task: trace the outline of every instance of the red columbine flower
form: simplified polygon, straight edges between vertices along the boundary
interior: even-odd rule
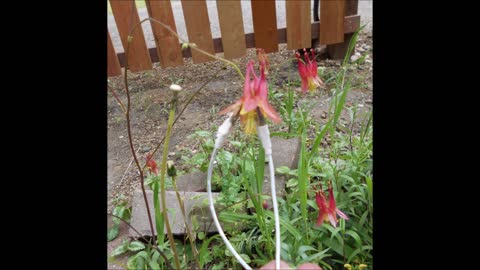
[[[152,158],[150,153],[149,152],[146,156],[146,164],[149,169],[150,173],[155,173],[153,174],[158,175],[158,170],[157,165],[154,159]]]
[[[265,53],[264,49],[258,48],[256,50],[257,56],[261,66],[264,65],[265,69],[265,74],[268,75],[269,65],[268,55]]]
[[[276,123],[282,122],[275,109],[268,103],[267,95],[268,97],[267,83],[265,77],[265,63],[260,63],[260,67],[261,77],[256,76],[253,66],[255,61],[250,61],[247,66],[244,89],[244,93],[240,100],[221,111],[219,114],[223,114],[229,112],[233,112],[235,115],[239,113],[241,122],[244,127],[247,134],[256,134],[256,124],[258,120],[257,107],[263,115]],[[250,73],[252,73],[254,77],[253,81],[250,80]]]
[[[303,63],[300,58],[300,54],[296,51],[296,57],[298,60],[298,70],[302,81],[301,88],[303,93],[307,93],[307,89],[311,91],[315,90],[318,87],[323,85],[323,81],[318,77],[317,70],[318,69],[317,64],[315,60],[314,49],[310,50],[311,52],[312,58],[311,60],[305,48],[304,51],[304,56],[305,60]]]
[[[338,221],[336,215],[338,214],[342,219],[348,220],[349,218],[343,212],[339,210],[336,206],[334,195],[331,184],[329,181],[328,186],[329,194],[328,203],[325,195],[320,186],[320,190],[316,192],[316,202],[319,209],[319,214],[316,225],[318,226],[322,225],[324,221],[329,221],[335,228]]]

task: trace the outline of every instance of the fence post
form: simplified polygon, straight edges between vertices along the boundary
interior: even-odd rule
[[[124,1],[120,1],[110,0],[110,4],[123,46],[126,51],[129,33],[133,26],[140,22],[138,13],[135,4],[134,0]],[[139,26],[132,35],[134,37],[130,45],[128,59],[129,69],[133,72],[146,70],[150,70],[153,68],[148,48],[147,47],[142,27]]]
[[[162,67],[174,67],[183,65],[183,57],[180,45],[179,39],[162,26],[154,22],[151,22],[153,32],[159,61]],[[171,5],[171,1],[157,1],[145,0],[146,6],[149,16],[169,26],[173,31],[177,32]]]
[[[276,6],[275,1],[271,0],[252,0],[251,4],[253,25],[255,41],[255,47],[264,49],[266,53],[277,52],[278,50],[278,33],[276,17]]]
[[[344,42],[335,44],[327,45],[326,51],[329,58],[334,59],[344,59],[345,56],[348,48],[348,46],[353,35],[353,33],[349,33],[351,34],[345,34],[344,38]],[[358,12],[358,0],[346,0],[345,7],[345,16],[356,15]],[[355,52],[355,47],[352,51],[352,54],[356,53]]]
[[[107,28],[107,76],[110,77],[117,76],[122,74],[122,72],[117,55],[114,49],[110,34]]]

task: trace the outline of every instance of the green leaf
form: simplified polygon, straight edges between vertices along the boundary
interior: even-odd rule
[[[139,257],[137,256],[136,262],[136,266],[137,268],[135,269],[145,269],[145,265],[146,259],[142,258],[144,257]]]
[[[230,141],[231,144],[236,147],[240,148],[242,145],[242,143],[238,141]]]
[[[276,168],[276,172],[282,174],[288,174],[290,172],[290,168],[286,166],[281,166]]]
[[[246,254],[240,254],[240,256],[243,260],[244,258],[244,260],[247,264],[251,262],[251,261],[250,257]]]
[[[316,260],[320,261],[321,260],[324,258],[332,256],[330,254],[326,254],[330,249],[331,248],[326,248],[326,249],[320,252],[318,252],[310,256],[308,256],[302,259],[298,264],[300,264],[308,262],[313,262]]]
[[[346,233],[347,234],[351,236],[353,238],[354,238],[358,246],[361,246],[362,242],[360,237],[355,231],[351,230],[347,230]]]
[[[119,226],[117,225],[115,225],[111,227],[107,234],[107,241],[109,242],[113,240],[118,236],[119,232]]]
[[[129,257],[129,258],[127,262],[127,269],[130,270],[137,270],[136,265],[136,261],[137,257],[136,256],[133,256]]]
[[[280,223],[281,227],[283,227],[295,237],[295,239],[299,240],[302,239],[302,236],[298,230],[294,228],[291,224],[282,217],[280,217]],[[272,221],[273,222],[274,217],[273,212],[269,211],[265,211],[265,215],[269,217]]]
[[[161,269],[159,264],[156,261],[152,260],[148,262],[148,264],[152,270],[159,270]]]
[[[134,241],[129,244],[128,249],[131,251],[135,251],[133,252],[145,249],[145,247],[143,243],[138,241]]]
[[[310,246],[306,246],[305,245],[298,247],[298,256],[299,254],[302,258],[306,258],[308,256],[305,252],[307,251],[316,250],[316,249]]]
[[[317,152],[317,150],[321,142],[324,137],[330,126],[331,122],[332,119],[330,118],[327,123],[323,126],[322,130],[318,133],[314,141],[314,143],[310,151],[310,154],[308,158],[309,160],[309,164]]]
[[[289,179],[286,184],[287,185],[285,186],[290,188],[298,185],[298,180],[294,178],[290,179]]]
[[[197,235],[197,236],[199,240],[203,240],[205,237],[205,233],[203,232],[199,232]]]
[[[223,211],[221,213],[220,211],[219,217],[220,221],[228,222],[243,221],[251,219],[255,219],[255,217],[254,216],[240,213],[227,212]]]
[[[308,168],[308,164],[306,146],[306,136],[305,131],[302,135],[300,153],[298,164],[298,195],[300,202],[301,213],[304,220],[307,220],[307,188],[309,185]]]
[[[348,263],[352,262],[352,261],[355,257],[355,256],[361,252],[362,252],[362,249],[361,248],[357,248],[356,250],[351,253],[348,257],[347,261]]]
[[[362,215],[358,223],[359,228],[360,227],[364,227],[363,226],[369,213],[368,211],[365,211]]]
[[[201,137],[208,138],[212,136],[212,133],[208,131],[199,130],[201,131],[196,131],[195,134]]]
[[[373,188],[373,184],[372,180],[370,176],[367,176],[366,179],[368,195],[369,195],[369,199],[370,201],[372,200]]]
[[[160,254],[156,248],[153,252],[152,258],[151,261],[156,262],[158,262],[160,258],[161,255]]]
[[[259,147],[258,152],[258,157],[255,163],[256,163],[256,169],[255,173],[256,177],[256,193],[261,193],[263,189],[264,173],[265,169],[265,151],[263,147]]]
[[[219,262],[221,263],[215,265],[210,269],[215,270],[223,270],[225,269],[224,264],[223,262]]]
[[[128,251],[128,246],[129,242],[127,241],[123,243],[114,250],[112,251],[111,256],[115,257],[116,256],[120,255]]]
[[[113,209],[112,214],[121,218],[123,218],[124,213],[125,211],[125,207],[123,206],[117,206]],[[122,221],[121,220],[115,217],[112,217],[112,221],[116,224],[118,224]]]

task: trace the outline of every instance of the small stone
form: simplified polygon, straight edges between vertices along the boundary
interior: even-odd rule
[[[356,55],[351,56],[350,60],[352,61],[350,62],[355,62],[357,60],[361,57],[361,54],[357,52],[357,53],[354,54]]]
[[[174,156],[175,154],[175,152],[170,152],[169,151],[168,156]]]
[[[124,138],[124,136],[119,136],[120,139]]]
[[[204,192],[206,191],[207,183],[207,175],[205,172],[199,171],[195,171],[197,172],[194,172],[179,176],[176,179],[176,183],[177,189],[182,191],[197,192]],[[167,188],[167,190],[173,190],[173,188]]]
[[[187,223],[190,229],[192,228],[192,218],[196,219],[199,226],[198,231],[216,232],[217,230],[212,220],[209,207],[208,194],[205,192],[187,192],[179,191],[180,196],[183,200],[185,211],[187,218]],[[152,235],[149,224],[144,198],[141,190],[136,190],[134,194],[132,205],[132,212],[131,225],[139,231],[143,236]],[[176,192],[172,191],[166,191],[166,196],[165,198],[168,209],[169,207],[168,215],[172,233],[175,234],[185,234],[185,219],[184,219],[176,196]],[[147,200],[149,204],[152,216],[152,220],[154,220],[153,211],[153,191],[149,190],[146,190]],[[134,230],[130,228],[129,233],[132,236],[138,237],[138,234]],[[218,197],[219,193],[212,193],[214,201]],[[156,228],[154,225],[154,230],[156,234]],[[219,209],[216,209],[218,215]]]
[[[277,168],[282,166],[286,166],[292,169],[296,169],[298,164],[298,159],[300,151],[300,142],[299,138],[284,139],[277,137],[271,137],[272,145],[272,158],[274,163],[274,167]],[[286,175],[275,175],[276,192],[277,196],[285,196],[285,189]],[[271,194],[269,166],[266,163],[265,167],[264,178],[266,181],[263,186],[263,194]]]
[[[364,106],[364,104],[358,104],[358,107],[363,108]]]
[[[143,153],[147,152],[151,150],[151,147],[150,146],[146,146],[142,148],[141,151]]]

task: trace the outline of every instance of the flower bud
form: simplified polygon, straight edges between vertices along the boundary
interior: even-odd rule
[[[170,90],[178,92],[182,90],[182,87],[176,84],[172,84],[171,86],[170,84]]]
[[[168,160],[167,163],[167,172],[168,176],[173,177],[175,177],[177,173],[176,170],[175,165],[174,167],[174,162],[170,160]]]

